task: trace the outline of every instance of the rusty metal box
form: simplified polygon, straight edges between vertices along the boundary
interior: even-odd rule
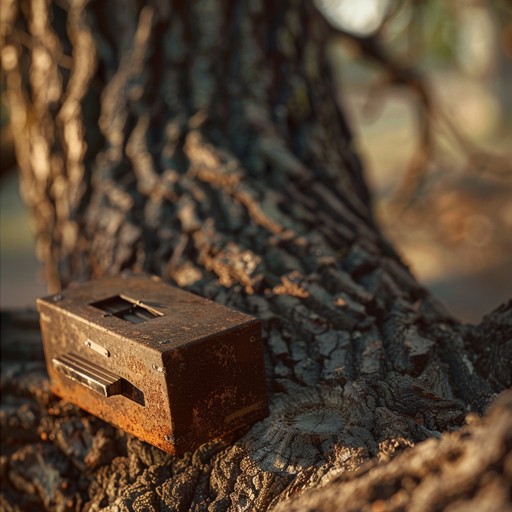
[[[210,439],[234,431],[265,417],[269,413],[264,373],[260,322],[255,318],[164,283],[158,278],[145,275],[126,274],[73,286],[62,293],[37,300],[47,367],[53,392],[93,414],[170,453],[181,454]]]

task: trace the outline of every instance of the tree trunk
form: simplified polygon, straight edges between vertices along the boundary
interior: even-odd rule
[[[512,304],[500,308],[477,328],[456,323],[414,279],[379,233],[372,219],[370,200],[344,115],[337,106],[325,54],[329,28],[310,2],[232,1],[63,1],[49,5],[45,0],[5,1],[2,10],[3,61],[24,197],[35,219],[38,251],[52,292],[71,282],[130,269],[150,271],[202,295],[256,315],[263,321],[271,414],[237,439],[215,440],[182,457],[171,457],[49,395],[40,351],[30,352],[38,344],[32,317],[21,327],[22,345],[10,316],[2,321],[6,371],[2,373],[2,506],[7,510],[223,510],[319,509],[376,507],[413,507],[437,472],[448,471],[456,463],[453,452],[475,453],[472,474],[459,470],[428,502],[439,508],[492,493],[493,505],[510,506],[510,494],[493,492],[510,481],[510,401],[502,400],[487,423],[475,420],[467,433],[443,434],[460,428],[469,414],[482,412],[495,394],[512,385]],[[492,457],[477,441],[487,434],[494,437]],[[392,457],[420,441],[438,437],[413,449]]]

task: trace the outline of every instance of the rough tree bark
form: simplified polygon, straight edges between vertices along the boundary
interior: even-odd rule
[[[494,509],[511,507],[511,399],[501,398],[488,420],[475,419],[496,395],[511,385],[512,304],[504,305],[477,327],[460,325],[416,282],[373,223],[368,193],[343,112],[337,107],[324,51],[330,30],[310,2],[302,1],[274,2],[267,0],[135,1],[5,0],[2,6],[2,54],[23,193],[35,221],[38,251],[52,292],[73,281],[131,269],[150,271],[200,294],[259,316],[263,322],[271,414],[238,439],[215,440],[182,457],[171,457],[49,395],[34,315],[3,316],[1,505],[6,510],[231,510],[404,509],[427,510],[483,504]]]

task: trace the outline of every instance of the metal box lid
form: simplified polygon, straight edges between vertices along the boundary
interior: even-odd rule
[[[164,352],[198,341],[259,322],[255,318],[196,295],[168,285],[155,276],[131,273],[72,286],[62,293],[38,299],[38,309],[43,315],[45,307],[63,310],[110,333],[135,341],[153,350]]]

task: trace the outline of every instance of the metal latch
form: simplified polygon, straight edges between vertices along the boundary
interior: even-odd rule
[[[69,353],[52,359],[54,368],[71,379],[107,397],[121,394],[123,390],[123,379],[111,372],[73,353]]]

